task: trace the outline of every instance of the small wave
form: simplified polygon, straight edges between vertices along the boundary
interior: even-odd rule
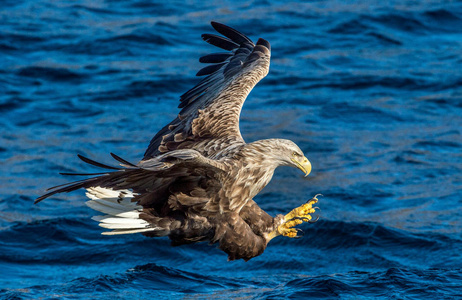
[[[385,44],[400,45],[404,44],[403,43],[397,40],[387,36],[384,34],[373,32],[371,32],[367,35],[374,37],[378,40]]]
[[[172,45],[175,43],[169,38],[165,38],[159,34],[155,34],[149,31],[142,30],[138,30],[129,34],[118,35],[108,38],[97,40],[100,42],[112,44],[123,43],[133,43],[151,45]]]
[[[368,106],[361,106],[346,102],[341,102],[337,103],[328,103],[323,106],[321,111],[321,115],[326,118],[334,118],[345,122],[358,123],[368,123],[375,122],[386,124],[391,122],[404,121],[399,115],[394,113],[382,110]]]
[[[401,155],[397,155],[393,158],[393,162],[401,164],[402,163],[420,165],[428,165],[428,163],[423,160],[418,160],[415,158],[411,156],[405,155],[407,154],[403,154]]]
[[[175,77],[170,79],[152,80],[134,81],[127,85],[127,88],[130,92],[133,97],[140,97],[148,95],[157,95],[171,92],[178,93],[178,89],[180,91],[182,86]],[[187,89],[186,84],[182,89]]]
[[[462,27],[462,19],[452,12],[441,8],[442,9],[431,10],[424,12],[423,15],[424,17],[431,26],[432,31],[456,32],[460,32],[460,28]]]
[[[92,6],[89,6],[81,4],[75,4],[70,7],[75,11],[79,11],[81,10],[93,13],[96,15],[107,14],[112,14],[110,15],[118,14],[118,11],[113,9],[104,9]]]
[[[40,37],[42,36],[35,35],[28,33],[29,34],[17,33],[10,33],[6,34],[0,34],[0,40],[5,41],[9,41],[10,44],[13,45],[17,43],[32,43],[45,42],[48,40],[44,37]]]
[[[8,52],[10,51],[14,51],[18,50],[18,48],[14,46],[4,43],[0,43],[0,51]]]
[[[389,44],[394,45],[403,45],[400,41],[390,37],[386,34],[377,32],[377,30],[374,26],[368,25],[363,22],[359,19],[354,19],[349,21],[341,23],[337,25],[333,28],[328,31],[329,33],[336,34],[362,35],[370,36],[374,38],[378,41],[385,45]]]
[[[71,257],[68,252],[71,248],[74,254],[78,253],[80,247],[84,244],[78,239],[79,231],[88,232],[85,228],[88,224],[87,220],[81,220],[63,218],[59,219],[34,221],[29,223],[21,222],[14,225],[5,230],[0,231],[0,239],[6,243],[0,245],[0,261],[11,262],[15,261],[21,263],[40,261],[50,263],[64,261],[71,263],[79,263],[79,257]],[[19,246],[22,250],[20,256],[16,250]],[[27,245],[35,245],[34,249],[28,249]],[[81,254],[80,259],[85,255]]]
[[[39,78],[47,80],[55,81],[59,82],[74,81],[78,81],[83,80],[88,78],[88,75],[74,72],[64,68],[55,68],[47,67],[33,66],[31,67],[25,67],[18,70],[17,73],[20,76],[35,78]]]
[[[1,99],[0,102],[0,112],[5,112],[12,111],[12,110],[24,107],[26,103],[31,102],[30,100],[22,98],[15,96],[14,96],[7,99]]]
[[[85,38],[76,42],[74,41],[70,41],[64,44],[54,43],[47,46],[54,49],[59,49],[60,51],[72,54],[95,55],[112,55],[129,56],[129,57],[134,55],[130,48],[116,43],[110,43],[103,41],[90,38]]]
[[[415,90],[418,89],[428,89],[433,87],[435,85],[430,82],[420,79],[408,77],[397,77],[367,76],[357,76],[345,75],[343,76],[339,76],[339,80],[333,80],[329,82],[323,83],[318,83],[307,86],[307,88],[321,88],[325,87],[342,89],[346,90],[353,89],[366,89],[374,87],[381,87],[395,89]]]
[[[358,34],[363,33],[371,29],[371,27],[365,24],[359,20],[358,19],[354,19],[349,21],[340,23],[328,31],[329,33],[340,34]]]
[[[455,14],[445,9],[438,9],[434,10],[430,10],[424,13],[425,15],[435,19],[435,21],[444,22],[451,22],[455,21],[458,22],[462,21],[462,18],[459,17]]]
[[[461,143],[459,143],[455,141],[437,141],[431,140],[433,141],[426,140],[428,141],[419,141],[413,144],[412,147],[417,149],[426,150],[437,151],[438,153],[449,152],[455,152],[459,153],[460,150],[462,146]]]
[[[390,14],[385,14],[377,16],[364,16],[364,19],[369,21],[377,25],[384,26],[386,28],[390,28],[411,33],[420,33],[424,32],[429,28],[425,24],[410,14],[403,15],[395,13],[388,13]]]

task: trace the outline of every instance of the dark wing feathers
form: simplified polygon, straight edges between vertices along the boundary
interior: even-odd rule
[[[79,154],[77,156],[83,161],[87,163],[95,166],[101,168],[106,169],[119,170],[119,168],[105,165],[101,163],[95,161],[85,157]]]
[[[230,51],[235,49],[239,47],[239,44],[235,43],[229,39],[217,35],[211,34],[202,34],[202,39],[206,42],[217,47]]]
[[[232,28],[223,24],[216,22],[212,21],[211,24],[214,29],[218,32],[231,40],[236,43],[240,45],[246,43],[253,45],[253,43],[248,37]]]
[[[245,61],[245,57],[251,53],[253,51],[245,47],[242,47],[238,49],[234,54],[235,58],[236,57],[240,56],[241,60],[243,58]]]
[[[180,98],[180,102],[185,102],[195,95],[199,95],[208,89],[213,83],[213,76],[208,76],[199,82],[195,87],[181,95]]]
[[[231,52],[225,53],[215,53],[201,57],[200,62],[213,64],[200,70],[196,75],[207,76],[194,87],[181,96],[179,106],[181,110],[177,118],[158,132],[152,139],[143,159],[146,160],[169,151],[189,147],[197,150],[206,156],[214,155],[203,148],[206,143],[215,143],[214,147],[207,147],[216,152],[227,147],[232,143],[244,143],[239,130],[239,114],[246,97],[256,83],[266,75],[269,69],[270,53],[270,44],[266,41],[260,38],[256,45],[245,35],[225,25],[212,21],[213,28],[223,36],[211,34],[203,34],[202,38],[208,43]]]
[[[223,63],[219,64],[215,64],[202,68],[196,75],[196,76],[200,76],[209,75],[215,72],[221,68],[222,66],[226,65],[226,63]]]
[[[107,172],[93,173],[69,173],[61,172],[58,174],[66,176],[91,176],[102,175],[107,174]]]
[[[261,45],[268,49],[270,51],[271,51],[271,47],[269,42],[268,41],[261,38],[259,38],[256,45]]]
[[[63,184],[51,187],[46,189],[46,191],[50,191],[55,189],[61,187],[67,186],[71,184],[76,184],[81,183],[88,180],[89,179],[83,179],[68,183],[70,182]],[[52,192],[51,193],[44,195],[36,199],[34,203],[37,203],[46,198],[56,193]],[[94,173],[94,174],[98,174],[99,173]],[[109,174],[107,173],[102,173],[105,174]],[[93,174],[90,174],[91,177]]]
[[[110,154],[113,158],[123,164],[121,165],[128,168],[130,167],[137,168],[139,167],[137,166],[136,165],[129,162],[125,160],[113,153],[110,153]]]
[[[36,204],[41,201],[55,194],[60,193],[73,191],[84,187],[90,187],[94,185],[90,184],[97,179],[101,178],[102,176],[99,177],[86,179],[85,179],[64,184],[52,187],[47,189],[47,191],[51,191],[37,198],[34,202],[34,204]]]
[[[77,174],[65,173],[66,175],[99,176],[80,180],[60,185],[47,189],[49,192],[36,199],[34,203],[37,203],[57,193],[70,192],[82,188],[86,188],[98,186],[117,190],[126,189],[130,189],[137,193],[145,193],[149,191],[156,190],[153,184],[158,181],[154,179],[190,176],[196,174],[212,171],[218,178],[223,171],[220,163],[211,160],[204,157],[196,151],[188,149],[173,151],[149,160],[140,162],[137,166],[112,153],[111,156],[116,160],[123,163],[123,167],[118,168],[99,163],[85,157],[78,155],[80,159],[89,164],[105,169],[112,170],[105,173],[99,173]]]

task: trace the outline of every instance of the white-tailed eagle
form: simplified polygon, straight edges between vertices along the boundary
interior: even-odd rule
[[[176,118],[157,133],[151,141],[143,159],[138,164],[133,164],[111,153],[114,159],[120,163],[120,167],[109,166],[78,155],[85,162],[104,169],[103,173],[83,174],[61,173],[65,175],[84,175],[93,177],[50,188],[48,193],[36,199],[35,204],[55,194],[85,188],[90,199],[86,205],[105,215],[93,217],[101,227],[113,230],[102,233],[108,235],[138,233],[151,237],[169,236],[174,246],[205,241],[219,244],[219,248],[228,254],[228,260],[241,259],[248,260],[262,253],[271,239],[279,235],[296,238],[298,230],[294,226],[312,220],[311,215],[316,209],[311,205],[317,202],[316,197],[284,216],[280,215],[273,218],[260,208],[253,199],[269,182],[277,166],[290,166],[298,168],[308,175],[311,170],[311,164],[294,142],[282,139],[268,139],[246,144],[239,131],[239,115],[245,99],[255,85],[268,73],[270,62],[270,43],[260,38],[255,44],[243,34],[223,24],[212,22],[213,28],[223,36],[203,33],[202,38],[207,42],[229,52],[210,54],[200,58],[200,62],[210,64],[196,74],[205,78],[180,97],[180,112]]]

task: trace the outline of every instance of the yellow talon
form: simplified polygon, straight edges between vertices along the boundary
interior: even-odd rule
[[[317,196],[321,195],[317,193],[317,195],[299,207],[294,209],[284,217],[284,220],[282,224],[278,226],[275,230],[269,233],[267,239],[268,242],[273,238],[279,235],[282,235],[288,237],[293,238],[300,237],[296,235],[300,229],[292,228],[304,222],[311,222],[312,218],[311,214],[315,213],[317,208],[312,205],[318,202]]]
[[[293,229],[289,229],[282,234],[285,236],[291,238],[293,238],[297,236],[297,232],[296,230],[292,228]]]
[[[318,202],[318,199],[315,197],[309,201],[301,206],[292,210],[290,213],[285,216],[284,221],[286,222],[295,218],[300,217],[304,217],[315,212],[315,208],[312,207],[312,205]]]

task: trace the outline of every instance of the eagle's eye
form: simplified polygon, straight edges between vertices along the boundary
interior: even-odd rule
[[[295,157],[299,155],[295,152],[293,152],[293,157]]]

